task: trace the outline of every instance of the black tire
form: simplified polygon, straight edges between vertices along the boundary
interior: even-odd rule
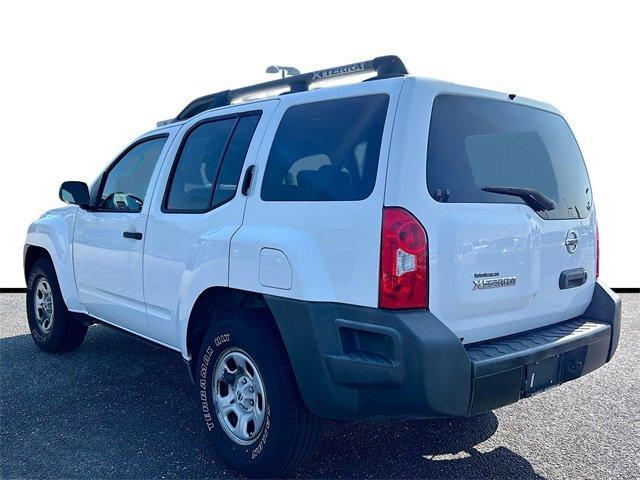
[[[60,352],[67,351],[77,348],[83,341],[87,332],[87,327],[78,319],[73,317],[67,309],[61,293],[53,265],[50,259],[43,257],[35,262],[29,273],[27,282],[26,305],[28,321],[32,337],[37,346],[46,352]],[[36,301],[37,288],[42,280],[48,285],[52,300],[52,314],[50,322],[46,324],[46,328],[38,321],[39,313],[37,312]]]
[[[286,475],[306,463],[314,451],[322,428],[322,419],[309,411],[303,402],[282,340],[269,312],[257,309],[225,314],[224,319],[213,323],[205,336],[198,360],[196,374],[196,391],[204,424],[218,454],[232,469],[252,478],[276,477]],[[247,354],[256,366],[265,390],[266,418],[260,431],[255,431],[256,437],[247,445],[240,445],[227,434],[216,412],[213,379],[216,366],[230,351],[239,351]]]

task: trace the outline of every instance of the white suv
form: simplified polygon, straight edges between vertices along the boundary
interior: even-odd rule
[[[28,320],[35,343],[48,352],[79,347],[91,323],[110,325],[180,353],[189,366],[201,408],[199,413],[220,457],[246,476],[273,476],[288,473],[310,458],[324,417],[336,419],[425,418],[472,415],[497,408],[597,369],[611,358],[619,341],[620,299],[598,282],[598,237],[591,188],[580,150],[564,118],[551,106],[519,97],[410,76],[397,56],[372,60],[209,95],[193,101],[176,117],[134,141],[108,167],[91,188],[80,182],[64,182],[59,198],[73,205],[47,212],[29,227],[25,249]],[[339,76],[373,73],[367,81],[319,89],[309,85]]]

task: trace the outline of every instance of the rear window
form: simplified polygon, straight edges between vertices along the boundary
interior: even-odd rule
[[[555,209],[538,211],[539,216],[548,219],[586,218],[591,207],[591,192],[587,172],[577,143],[565,120],[559,115],[538,109],[492,99],[452,95],[440,95],[434,99],[429,136],[427,159],[427,182],[430,195],[439,202],[460,203],[525,203],[519,197],[483,191],[483,187],[509,187],[535,189],[556,203]]]
[[[325,101],[293,106],[286,111],[279,125],[269,156],[262,185],[261,198],[268,201],[344,201],[365,199],[372,193],[375,184],[382,136],[388,103],[388,95],[372,95]]]

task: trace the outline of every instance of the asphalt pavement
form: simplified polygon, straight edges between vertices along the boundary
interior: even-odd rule
[[[37,349],[29,336],[24,309],[24,294],[0,294],[0,478],[84,478],[88,479],[229,478],[234,474],[223,466],[209,444],[201,425],[195,397],[181,357],[105,327],[92,326],[83,345],[73,353],[47,354]],[[365,423],[327,423],[318,449],[309,464],[293,475],[298,478],[594,478],[640,478],[640,294],[623,294],[623,325],[620,346],[612,362],[585,377],[494,412],[467,419],[427,421],[392,421]]]

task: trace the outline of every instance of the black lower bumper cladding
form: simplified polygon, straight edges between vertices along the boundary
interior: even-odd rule
[[[391,418],[429,418],[473,415],[515,402],[522,398],[589,373],[607,362],[616,350],[620,328],[620,301],[616,294],[597,282],[591,304],[582,316],[540,329],[467,346],[430,312],[423,310],[397,312],[372,308],[322,302],[306,302],[278,297],[267,297],[267,302],[273,313],[283,338],[304,400],[310,410],[324,417],[353,420]]]

